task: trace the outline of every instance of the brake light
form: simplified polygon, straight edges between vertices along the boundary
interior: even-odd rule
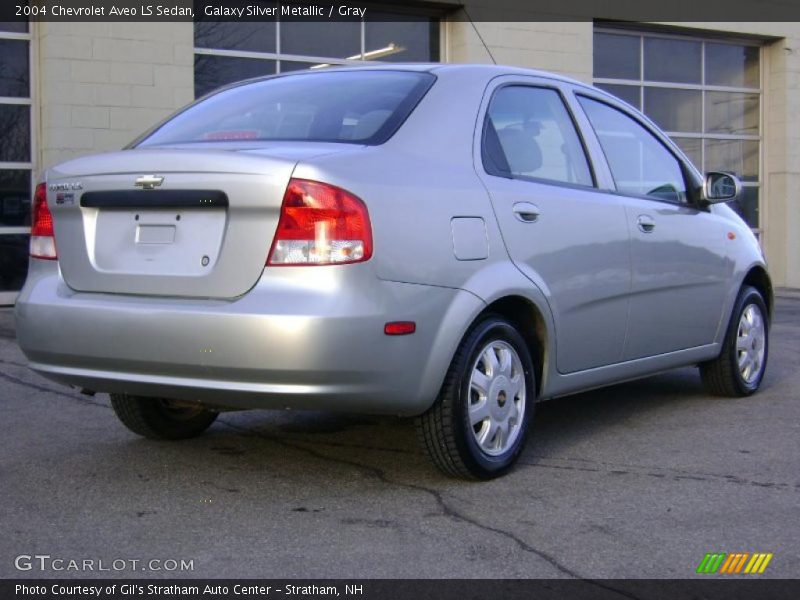
[[[54,236],[53,221],[51,213],[47,204],[46,189],[46,184],[42,183],[37,185],[34,196],[32,216],[32,224],[30,242],[30,256],[34,258],[50,260],[57,260],[57,255]]]
[[[284,195],[279,222],[267,262],[271,266],[324,265],[354,263],[368,260],[372,254],[372,239],[371,226],[367,209],[360,199],[343,189],[324,183],[300,179],[291,179]]]

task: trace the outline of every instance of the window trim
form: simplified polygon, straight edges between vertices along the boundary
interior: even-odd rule
[[[483,173],[488,176],[506,179],[524,181],[546,185],[550,185],[588,191],[600,191],[596,170],[582,130],[576,119],[572,108],[563,89],[558,85],[550,83],[539,83],[515,81],[506,81],[493,88],[483,111],[480,129],[481,133],[478,156]],[[506,177],[489,171],[486,166],[483,159],[483,153],[486,141],[486,126],[488,122],[490,108],[496,94],[503,89],[509,87],[522,87],[552,90],[557,94],[572,124],[585,157],[590,176],[593,184],[588,185],[536,177],[510,174]]]
[[[702,210],[697,201],[697,190],[698,182],[691,180],[694,170],[689,163],[674,150],[669,144],[675,144],[669,138],[665,140],[659,129],[654,129],[652,125],[638,115],[615,103],[610,102],[609,99],[580,90],[574,92],[577,102],[592,129],[592,133],[596,138],[615,188],[609,192],[619,196],[653,201],[679,207],[687,207]],[[630,118],[648,132],[677,162],[681,172],[686,190],[686,202],[677,201],[646,195],[632,193],[619,190],[618,185],[605,150],[600,140],[594,125],[580,100],[582,97],[597,102]]]

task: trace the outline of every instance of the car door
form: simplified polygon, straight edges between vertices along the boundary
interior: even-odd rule
[[[628,332],[623,358],[629,360],[710,344],[714,341],[733,272],[733,263],[726,254],[728,228],[720,218],[693,203],[691,190],[696,185],[691,179],[691,168],[684,163],[665,138],[634,114],[599,97],[577,96],[602,148],[618,194],[623,200],[631,237],[632,279]]]
[[[505,244],[512,260],[546,295],[554,318],[556,338],[556,366],[561,373],[568,373],[615,363],[621,360],[625,337],[630,279],[629,237],[622,198],[600,190],[570,108],[564,101],[564,91],[558,84],[536,78],[500,78],[488,89],[481,115],[481,134],[476,153],[476,168],[489,193]]]

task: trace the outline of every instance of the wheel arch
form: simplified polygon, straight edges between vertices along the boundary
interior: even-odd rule
[[[513,324],[525,340],[534,362],[536,391],[537,398],[541,395],[548,355],[548,344],[549,338],[548,327],[543,314],[537,305],[528,298],[518,295],[509,295],[496,299],[487,305],[470,325],[469,329],[479,320],[489,314],[499,315]]]
[[[548,391],[552,379],[557,376],[554,363],[556,344],[556,326],[550,306],[547,290],[520,271],[511,261],[499,260],[478,269],[462,286],[441,322],[419,393],[416,408],[418,414],[430,408],[441,389],[447,371],[460,345],[478,321],[488,314],[499,314],[515,324],[528,344],[535,362],[536,390],[539,398],[549,397]]]
[[[758,290],[761,294],[767,306],[768,316],[771,323],[774,309],[774,293],[771,279],[766,269],[761,265],[755,265],[749,269],[742,282],[740,289],[746,285],[751,286]]]

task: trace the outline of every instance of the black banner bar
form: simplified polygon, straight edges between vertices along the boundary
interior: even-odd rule
[[[173,600],[272,599],[301,598],[305,600],[324,600],[335,598],[367,600],[617,600],[626,598],[634,600],[795,600],[800,597],[800,580],[780,580],[713,577],[684,580],[439,580],[261,580],[257,579],[163,580],[112,580],[100,579],[46,580],[0,580],[0,598],[7,600],[37,599],[42,600]]]
[[[341,0],[295,1],[277,0],[3,0],[0,4],[0,22],[47,21],[194,21],[198,20],[271,21],[279,20],[328,22],[362,20],[376,21],[418,19],[421,14],[458,21],[489,22],[582,21],[605,20],[663,22],[697,22],[800,21],[800,0],[647,0],[617,0],[602,2],[595,0],[391,0],[377,1]]]

